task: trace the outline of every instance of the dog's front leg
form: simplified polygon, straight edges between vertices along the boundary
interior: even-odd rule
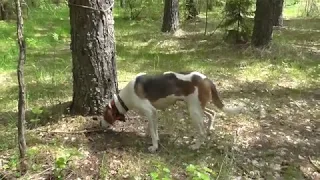
[[[157,134],[158,134],[157,131],[157,121],[156,123],[157,119],[156,111],[157,110],[154,109],[146,111],[146,115],[148,119],[149,123],[149,129],[150,127],[149,131],[152,139],[152,146],[149,147],[148,150],[153,153],[158,149],[158,142],[159,138]]]

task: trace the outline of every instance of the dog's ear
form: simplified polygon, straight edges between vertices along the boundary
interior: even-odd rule
[[[125,122],[125,116],[123,114],[119,114],[119,117],[118,115],[117,120],[124,122]]]
[[[113,117],[112,108],[110,104],[111,103],[108,103],[105,109],[103,116],[105,121],[111,125],[113,125],[114,121],[115,123],[115,118]]]
[[[113,94],[113,100],[117,99],[117,94]]]

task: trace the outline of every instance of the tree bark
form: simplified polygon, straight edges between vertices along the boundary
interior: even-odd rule
[[[106,0],[102,1],[98,0],[69,0],[70,13],[71,35],[72,65],[73,63],[73,101],[71,105],[71,114],[90,115],[97,115],[102,114],[106,102],[111,99],[113,94],[118,92],[118,87],[116,67],[115,52],[114,21],[112,12],[113,10],[114,0]]]
[[[161,30],[163,32],[175,32],[179,27],[179,5],[178,0],[165,0],[164,7],[164,11],[163,22]]]
[[[256,47],[261,47],[266,46],[271,42],[273,29],[273,0],[257,0],[256,4],[256,8],[254,20],[254,26],[252,36],[252,44]]]
[[[198,12],[196,8],[194,0],[186,0],[186,4],[187,16],[186,18],[187,20],[195,18],[198,14]]]
[[[26,49],[24,37],[23,32],[24,31],[23,24],[23,20],[20,0],[15,0],[16,7],[17,13],[17,36],[19,48],[19,56],[17,70],[17,74],[19,89],[18,111],[18,121],[17,125],[18,131],[18,143],[20,155],[20,170],[21,174],[25,174],[27,170],[26,151],[27,147],[25,137],[25,94],[24,73],[24,67],[26,56]]]
[[[274,0],[274,6],[273,21],[274,19],[273,23],[274,21],[273,25],[276,26],[283,26],[283,6],[284,0]]]

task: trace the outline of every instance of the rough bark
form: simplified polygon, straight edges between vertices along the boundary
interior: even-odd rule
[[[254,26],[252,36],[252,44],[256,47],[261,47],[266,46],[271,42],[273,29],[273,0],[257,0],[256,4],[256,8],[254,20]]]
[[[25,137],[25,94],[24,73],[24,67],[26,56],[26,49],[24,37],[23,32],[23,20],[20,0],[15,0],[16,7],[17,13],[17,36],[19,48],[19,56],[17,70],[17,74],[19,90],[18,111],[18,121],[17,125],[18,131],[18,143],[20,155],[20,170],[21,174],[25,174],[26,170],[27,170],[26,151],[27,147]]]
[[[105,103],[112,98],[112,94],[118,92],[115,52],[114,23],[113,14],[112,14],[114,2],[113,0],[103,0],[105,1],[95,0],[88,1],[86,0],[69,0],[71,32],[71,43],[73,71],[73,101],[71,105],[71,114],[90,115],[98,115],[103,113]]]
[[[164,7],[164,11],[163,22],[161,30],[163,32],[175,32],[179,27],[179,5],[178,0],[165,0]]]
[[[187,16],[186,18],[187,20],[195,18],[198,14],[198,12],[196,8],[194,0],[186,0],[186,4]]]
[[[273,21],[273,25],[276,26],[283,26],[283,6],[284,0],[274,0],[274,6]]]

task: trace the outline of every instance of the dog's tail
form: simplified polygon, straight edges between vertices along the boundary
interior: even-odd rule
[[[214,83],[210,80],[211,91],[212,99],[213,102],[216,107],[222,111],[228,114],[238,114],[242,111],[243,107],[243,106],[239,105],[241,106],[235,107],[226,107],[223,103],[219,96],[219,94]]]

